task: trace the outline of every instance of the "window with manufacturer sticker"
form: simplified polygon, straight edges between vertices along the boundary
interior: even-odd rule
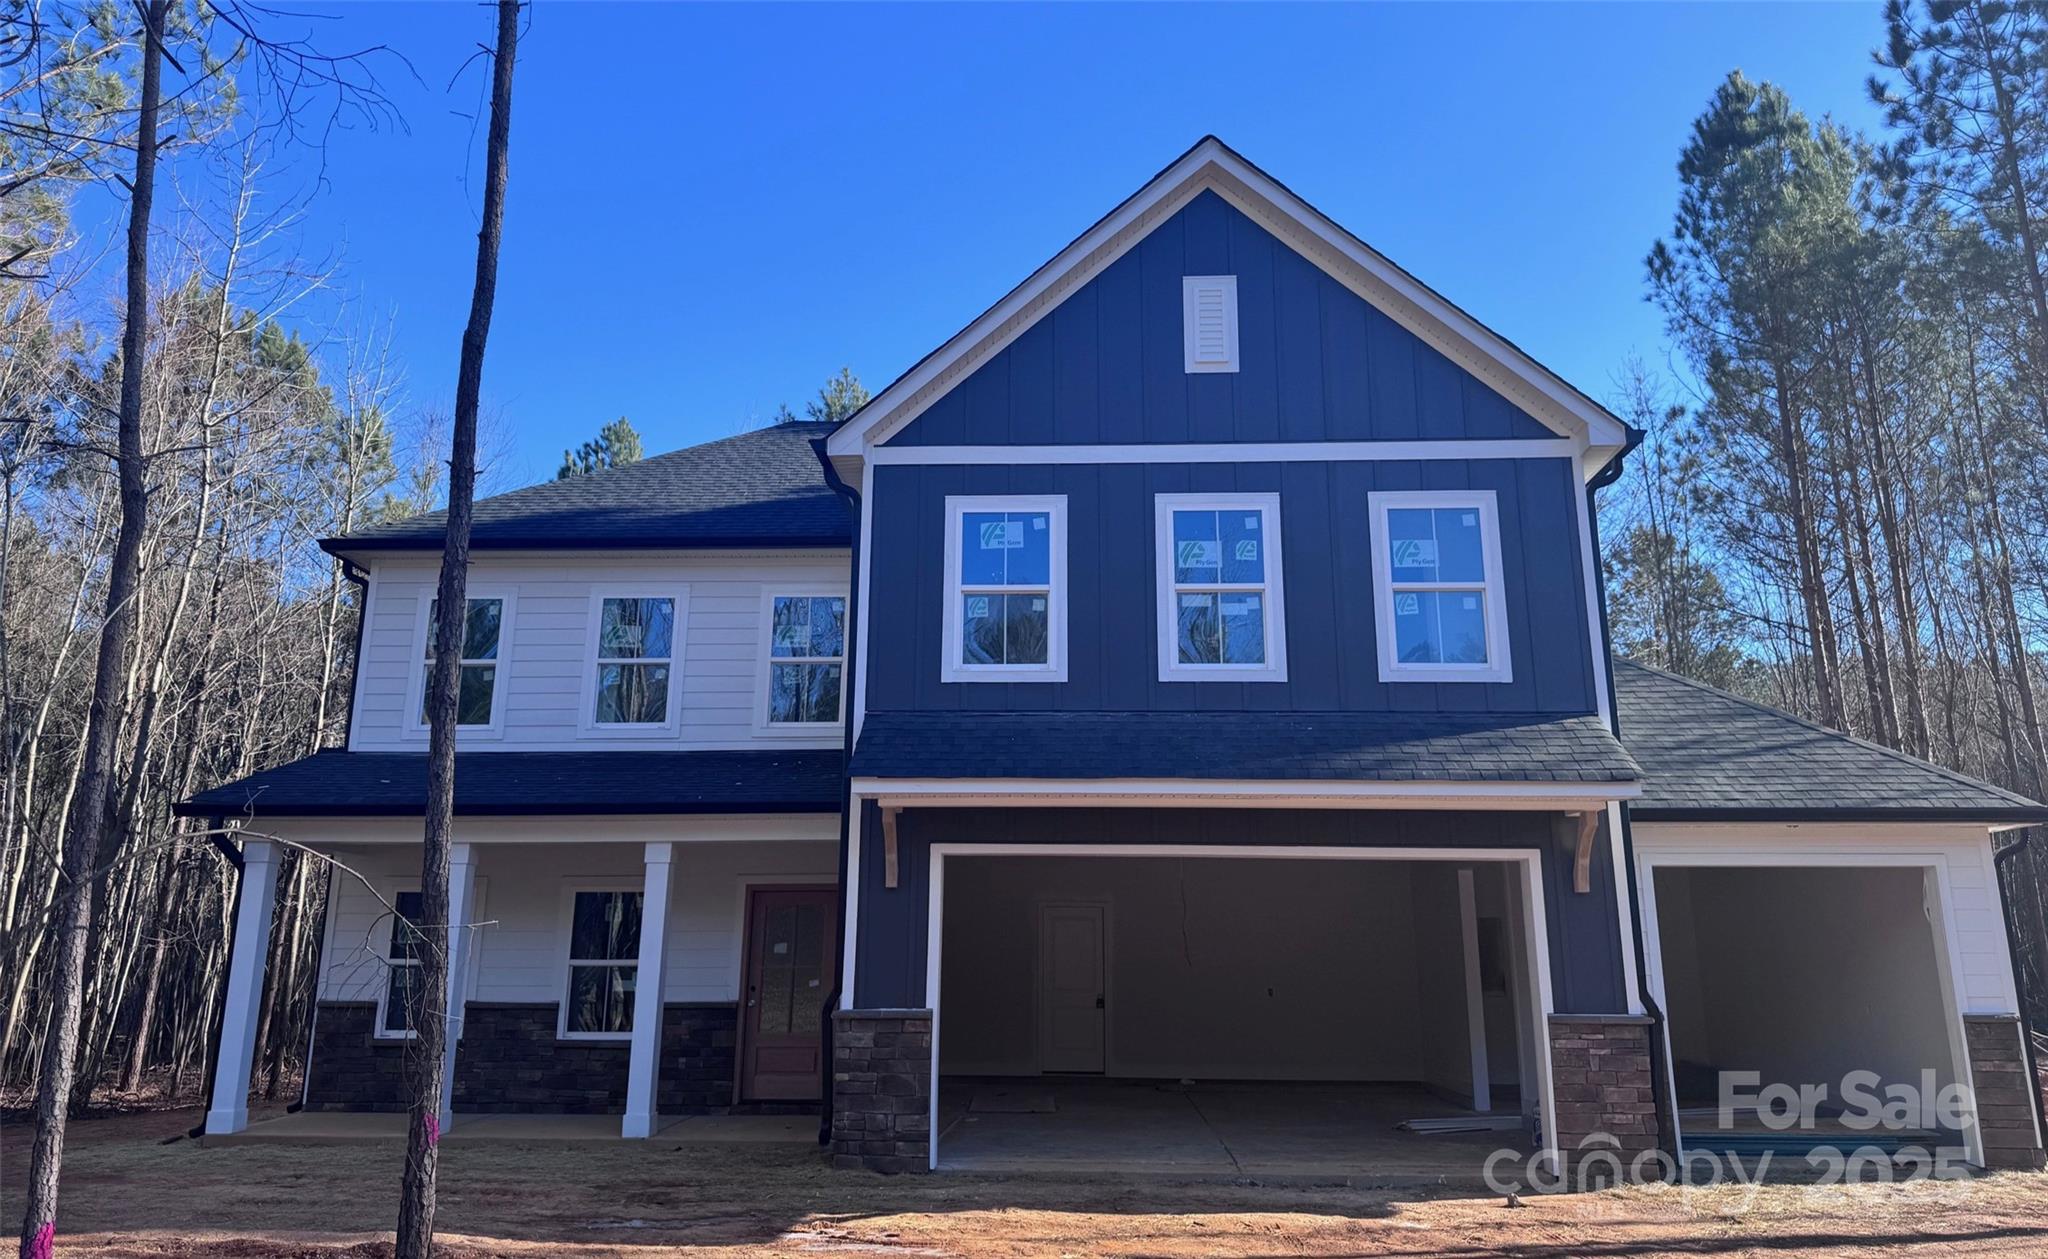
[[[1459,492],[1374,494],[1375,570],[1379,584],[1382,673],[1387,676],[1430,676],[1448,679],[1502,680],[1507,666],[1496,516],[1491,492]]]
[[[953,665],[964,668],[1046,668],[1052,664],[1055,617],[1055,513],[1048,509],[963,509],[956,515],[956,569],[952,576],[957,635]]]
[[[1284,681],[1284,624],[1277,494],[1165,494],[1156,496],[1161,680]]]

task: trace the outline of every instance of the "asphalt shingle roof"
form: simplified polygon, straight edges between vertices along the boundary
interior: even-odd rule
[[[470,816],[621,813],[835,812],[841,807],[843,754],[838,749],[836,750],[705,751],[479,752],[457,754],[454,813]],[[175,807],[184,816],[421,816],[425,807],[426,758],[423,753],[375,753],[329,750],[205,792]]]
[[[2048,821],[2048,808],[2002,789],[1679,676],[1617,659],[1615,677],[1622,742],[1645,770],[1644,794],[1629,810],[1637,819],[1868,820]]]
[[[796,422],[768,427],[598,472],[543,483],[482,499],[475,504],[471,541],[473,548],[846,546],[852,531],[846,507],[826,484],[809,442],[832,431],[832,423]],[[437,511],[375,526],[321,544],[333,552],[440,548],[445,530],[445,513]]]
[[[1595,717],[1536,714],[1330,713],[1023,713],[927,712],[868,714],[853,757],[855,777],[1134,779],[1205,779],[1630,783],[1640,777],[1635,763]]]

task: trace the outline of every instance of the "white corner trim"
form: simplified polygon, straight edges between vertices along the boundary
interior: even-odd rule
[[[944,683],[988,682],[1001,683],[1055,683],[1067,681],[1067,626],[1069,614],[1067,584],[1067,498],[1063,495],[996,495],[992,496],[947,496],[944,505],[945,536],[944,551],[945,575],[940,680]],[[1047,590],[1047,661],[1043,664],[965,664],[961,569],[964,515],[977,512],[1044,512],[1048,515],[1049,583]]]
[[[586,635],[581,657],[582,665],[577,732],[590,738],[635,737],[674,735],[680,731],[681,688],[689,623],[689,585],[685,583],[660,583],[652,585],[595,586],[590,591]],[[597,680],[604,603],[610,599],[667,599],[673,602],[673,609],[665,721],[644,723],[601,723],[596,720]],[[661,658],[655,657],[647,663],[659,663]]]
[[[1183,276],[1184,371],[1188,374],[1239,372],[1241,365],[1238,330],[1237,277],[1233,275]]]
[[[1612,733],[1614,726],[1609,684],[1609,670],[1611,650],[1602,616],[1599,562],[1593,543],[1590,490],[1574,488],[1575,513],[1580,545],[1582,576],[1597,717]]]
[[[1158,680],[1162,682],[1285,682],[1287,677],[1284,577],[1280,499],[1278,493],[1172,493],[1155,495],[1155,574]],[[1265,582],[1252,584],[1177,583],[1172,517],[1176,511],[1258,512],[1264,549]],[[1179,661],[1178,598],[1182,584],[1203,591],[1259,594],[1262,600],[1266,659],[1262,664],[1190,664]]]
[[[843,731],[846,714],[852,701],[847,688],[846,639],[854,629],[843,613],[849,597],[845,586],[763,582],[760,606],[760,644],[751,725],[754,735],[773,738],[836,737]],[[828,663],[834,658],[816,657],[779,658],[774,656],[774,604],[778,598],[830,598],[842,601],[841,656],[836,658],[841,668],[840,712],[837,720],[826,722],[775,722],[768,718],[773,666],[780,660],[793,663]]]
[[[1368,493],[1369,537],[1372,564],[1379,679],[1382,683],[1423,682],[1452,683],[1503,683],[1512,682],[1512,650],[1506,608],[1506,576],[1502,567],[1497,497],[1493,490],[1423,490],[1419,491],[1377,491]],[[1484,665],[1403,662],[1398,657],[1392,572],[1387,547],[1389,510],[1415,508],[1472,509],[1479,513],[1486,578],[1483,597],[1489,659]],[[1434,583],[1469,589],[1471,583]]]
[[[1618,419],[1516,347],[1391,262],[1211,136],[1195,146],[876,397],[827,440],[828,456],[858,456],[881,444],[978,365],[998,353],[1054,305],[1124,255],[1155,225],[1204,191],[1212,191],[1293,246],[1340,283],[1495,388],[1555,432],[1582,445],[1620,447],[1626,430]]]

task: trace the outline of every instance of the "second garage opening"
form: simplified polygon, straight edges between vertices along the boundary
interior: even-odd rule
[[[1937,921],[1927,870],[1915,866],[1829,867],[1666,866],[1654,873],[1657,936],[1682,1139],[1688,1148],[1732,1153],[1803,1153],[1818,1146],[1881,1149],[1961,1147],[1962,1131],[1931,1113],[1904,1125],[1864,1126],[1844,1082],[1882,1097],[1900,1087],[1919,1097],[1938,1094],[1958,1081],[1959,1041],[1936,935]],[[1774,1084],[1818,1099],[1796,1122],[1743,1100]]]

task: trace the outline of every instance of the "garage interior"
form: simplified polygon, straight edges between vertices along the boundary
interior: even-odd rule
[[[1961,1132],[1920,1126],[1864,1131],[1843,1124],[1843,1078],[1853,1071],[1875,1072],[1878,1092],[1899,1083],[1921,1091],[1928,1071],[1937,1090],[1955,1082],[1957,1057],[1926,872],[1920,867],[1666,867],[1655,870],[1656,919],[1681,1134],[1687,1148],[1739,1153],[1803,1153],[1817,1145],[1895,1150],[1909,1145],[1961,1147]],[[1751,1107],[1720,1115],[1721,1073],[1757,1071],[1763,1084],[1825,1087],[1814,1125],[1773,1132]]]
[[[972,1170],[1143,1165],[1176,1172],[1473,1175],[1493,1149],[1532,1147],[1537,1024],[1512,863],[1153,856],[950,858],[942,923],[938,1159],[940,1167]],[[1448,1122],[1462,1132],[1404,1130],[1409,1120]]]

